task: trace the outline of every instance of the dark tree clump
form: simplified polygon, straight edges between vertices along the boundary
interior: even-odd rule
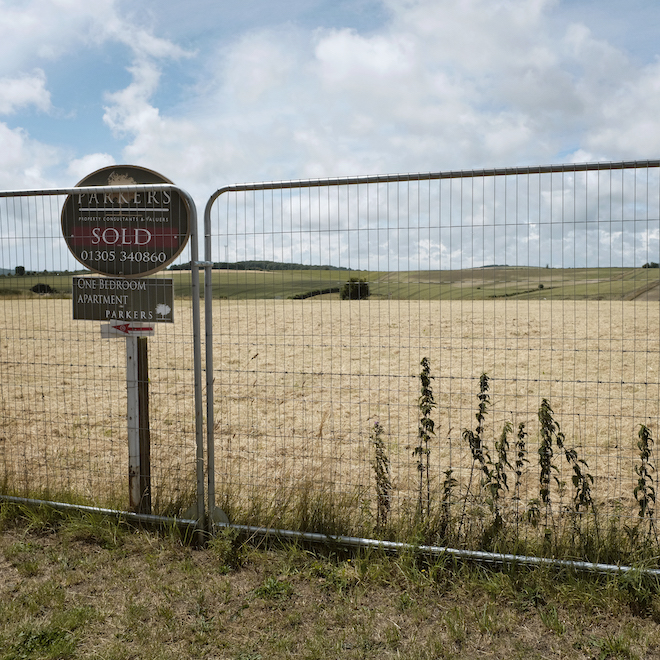
[[[347,282],[345,283],[340,293],[340,298],[343,300],[359,300],[368,298],[369,294],[369,284],[365,279],[352,278]]]

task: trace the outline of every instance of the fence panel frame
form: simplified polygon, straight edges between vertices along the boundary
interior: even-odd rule
[[[469,179],[477,177],[494,177],[495,181],[501,177],[536,174],[569,174],[608,171],[660,168],[660,159],[653,160],[585,163],[435,172],[328,178],[234,184],[221,187],[209,198],[204,211],[204,225],[205,241],[204,245],[205,293],[206,381],[207,454],[208,458],[207,477],[208,509],[213,512],[216,508],[215,460],[215,430],[213,356],[213,318],[212,245],[213,223],[211,215],[214,204],[226,193],[273,190],[289,190],[305,188],[323,188],[337,186],[357,186],[367,184],[414,182],[438,180]],[[261,533],[277,532],[284,536],[315,537],[319,535],[288,530],[272,530],[247,526],[250,532]],[[503,556],[496,553],[476,553],[486,555],[487,560],[497,560]],[[380,542],[371,539],[351,539],[367,545]],[[465,551],[468,557],[471,551]],[[441,548],[442,553],[448,549]]]
[[[48,196],[79,194],[83,192],[94,193],[170,190],[178,192],[186,202],[190,215],[192,313],[194,329],[194,386],[196,454],[196,525],[212,529],[214,521],[227,524],[216,505],[215,461],[214,363],[213,348],[213,298],[212,225],[211,210],[216,201],[225,193],[238,192],[311,188],[326,188],[336,186],[357,186],[364,184],[397,183],[439,180],[468,179],[478,177],[503,177],[515,175],[575,173],[660,168],[660,160],[647,160],[529,167],[450,171],[430,173],[400,174],[236,184],[220,188],[208,199],[204,212],[204,260],[200,262],[198,251],[199,239],[196,207],[192,198],[186,191],[172,184],[154,184],[60,188],[26,190],[0,191],[0,198]],[[202,356],[200,293],[199,270],[204,268],[205,355]],[[205,387],[202,365],[205,361],[206,380]],[[0,497],[10,501],[21,498]],[[207,399],[204,403],[204,388]],[[158,516],[144,516],[148,519]]]
[[[193,524],[198,528],[206,527],[204,463],[204,429],[203,420],[204,414],[201,335],[200,283],[199,276],[199,243],[197,211],[193,198],[187,191],[173,184],[139,184],[104,186],[90,186],[30,189],[0,191],[0,198],[48,197],[82,194],[103,194],[141,192],[171,191],[179,194],[186,205],[189,213],[191,268],[192,317],[193,325],[193,355],[196,455],[196,495],[195,518],[186,519],[186,524]],[[82,506],[78,508],[107,513],[127,515],[133,519],[148,522],[161,522],[166,519],[159,516],[129,512],[110,511],[102,508]],[[39,501],[0,495],[0,499],[17,503],[24,502],[32,504]],[[60,502],[49,502],[54,506],[66,509],[71,506]]]

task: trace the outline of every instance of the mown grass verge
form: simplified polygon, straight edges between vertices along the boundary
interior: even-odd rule
[[[70,513],[65,515],[45,509],[35,510],[4,503],[0,507],[0,659],[91,658],[117,659],[228,658],[237,660],[277,658],[411,658],[651,658],[660,652],[660,600],[657,581],[638,573],[625,576],[586,576],[566,571],[511,566],[501,570],[454,561],[447,557],[427,558],[412,552],[392,556],[375,550],[350,552],[342,548],[288,543],[260,544],[227,530],[202,549],[192,548],[174,529],[157,532],[132,528],[116,521]]]

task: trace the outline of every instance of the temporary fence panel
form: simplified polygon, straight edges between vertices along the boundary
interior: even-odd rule
[[[127,340],[120,337],[102,338],[99,321],[72,319],[72,277],[95,276],[79,264],[64,243],[60,217],[68,194],[88,188],[54,190],[0,192],[0,495],[68,502],[127,510],[129,506],[129,453],[127,435]],[[179,515],[199,499],[201,428],[201,371],[198,366],[199,391],[195,400],[195,352],[201,355],[199,345],[195,351],[193,278],[189,268],[149,275],[158,281],[173,278],[174,298],[173,323],[156,323],[154,336],[148,339],[148,364],[151,513],[162,515]],[[192,240],[174,263],[182,264],[194,261]],[[85,293],[124,296],[131,291],[95,291]],[[131,320],[120,313],[106,322],[120,324]],[[159,186],[122,187],[121,191],[152,190]],[[126,288],[138,286],[142,279],[125,279]],[[127,253],[126,258],[138,259],[138,253]],[[99,265],[109,257],[99,254]],[[142,204],[147,205],[147,193],[142,195]]]
[[[432,541],[460,547],[495,547],[504,533],[518,541],[558,542],[609,525],[645,539],[654,530],[658,424],[660,411],[660,268],[660,162],[654,161],[237,185],[219,189],[206,206],[206,226],[207,294],[213,298],[212,317],[207,306],[208,335],[212,334],[213,366],[207,375],[213,405],[211,491],[233,521],[334,533],[393,536],[420,524]]]
[[[611,525],[635,542],[654,537],[660,364],[659,327],[660,162],[636,162],[241,185],[219,190],[207,204],[206,289],[209,494],[235,521],[334,533],[395,537],[418,525],[425,541],[462,547],[494,547],[505,533],[517,541],[580,539]],[[1,403],[0,462],[2,494],[124,507],[129,502],[125,341],[100,337],[98,322],[71,319],[71,277],[78,265],[64,244],[59,224],[67,190],[0,194],[0,375]],[[200,337],[195,331],[197,258],[194,239],[165,277],[175,280],[174,324],[160,323],[149,343],[149,407],[151,442],[151,491],[154,513],[179,515],[196,501],[197,519],[203,516],[201,424]]]

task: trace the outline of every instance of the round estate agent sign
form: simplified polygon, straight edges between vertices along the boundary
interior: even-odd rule
[[[119,165],[100,169],[86,177],[76,186],[110,186],[108,193],[84,193],[69,195],[64,204],[61,220],[63,235],[70,250],[78,261],[90,270],[105,275],[119,277],[142,277],[163,269],[179,255],[187,243],[190,234],[188,205],[177,191],[167,190],[128,192],[111,189],[115,185],[173,183],[162,175],[141,167]]]

